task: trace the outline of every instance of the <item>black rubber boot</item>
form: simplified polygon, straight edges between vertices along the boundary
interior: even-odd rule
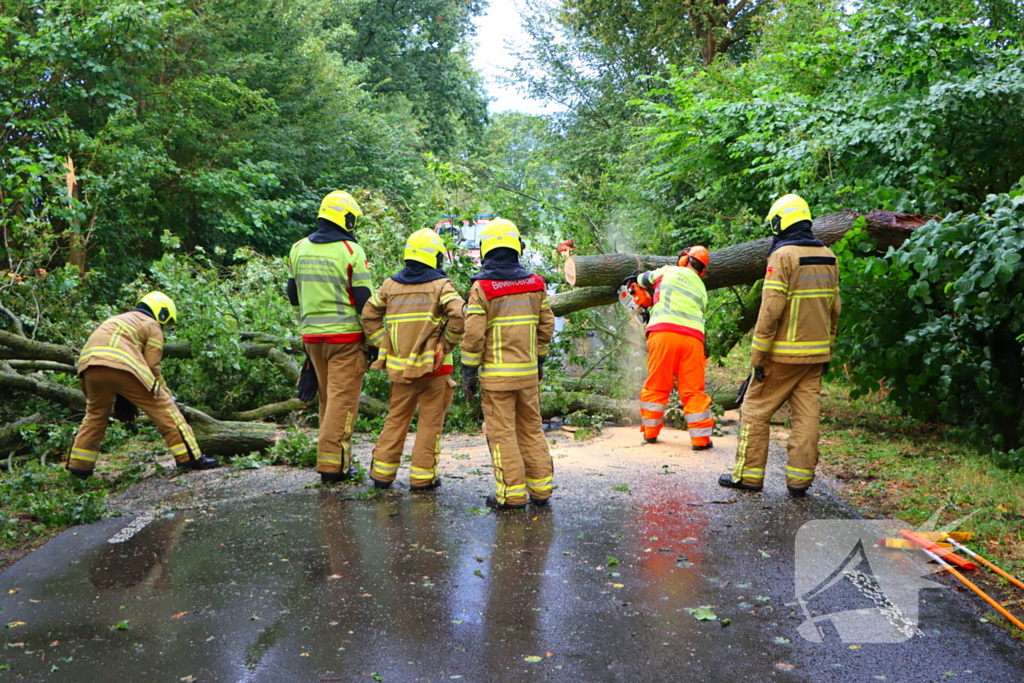
[[[537,507],[547,507],[550,502],[550,498],[540,499],[531,497],[529,502],[533,505]]]
[[[410,492],[417,492],[433,490],[441,487],[442,483],[440,478],[435,478],[430,484],[423,486],[410,486]]]
[[[754,492],[760,492],[763,490],[763,486],[756,487],[733,481],[731,474],[726,473],[721,475],[718,481],[719,485],[728,488]]]
[[[357,473],[356,467],[352,464],[347,472],[333,472],[329,473],[321,472],[321,483],[324,484],[338,483],[351,480]]]
[[[183,470],[207,470],[220,467],[220,463],[212,457],[204,455],[197,459],[192,459],[183,463],[179,463],[178,467]]]
[[[392,484],[391,482],[384,482],[376,480],[371,478],[375,489],[382,490],[386,490],[391,488]]]
[[[788,491],[791,497],[796,498],[805,498],[807,495],[807,488],[798,488],[787,485]]]
[[[346,473],[340,472],[321,472],[320,475],[322,484],[340,483],[350,478]]]
[[[512,505],[505,503],[499,503],[494,495],[487,496],[486,503],[486,507],[501,510],[522,510],[526,508],[526,503],[518,505]]]
[[[693,451],[700,451],[709,450],[713,448],[713,441],[709,440],[709,442],[707,445],[699,446],[692,446]]]
[[[73,476],[80,480],[85,480],[89,479],[92,475],[94,471],[88,470],[83,470],[75,468],[67,467],[67,471]]]

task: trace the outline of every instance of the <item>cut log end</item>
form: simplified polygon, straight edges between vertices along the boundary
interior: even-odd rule
[[[571,286],[575,286],[576,278],[576,269],[574,257],[570,256],[566,260],[563,267],[564,280]]]

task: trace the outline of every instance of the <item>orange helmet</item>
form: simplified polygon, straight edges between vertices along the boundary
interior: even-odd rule
[[[698,245],[683,250],[680,254],[677,262],[679,266],[685,266],[692,265],[701,278],[705,277],[707,267],[709,260],[709,253],[706,247]]]

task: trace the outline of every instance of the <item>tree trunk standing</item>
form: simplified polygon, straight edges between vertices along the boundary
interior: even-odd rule
[[[567,282],[575,287],[590,288],[615,286],[636,270],[649,270],[677,263],[677,256],[609,254],[603,255],[570,257],[565,263],[565,277]],[[752,284],[763,277],[771,238],[764,238],[710,252],[708,271],[704,281],[708,290],[737,285]],[[920,215],[875,211],[865,215],[867,234],[878,241],[879,250],[884,252],[889,246],[899,247],[915,229],[928,221]],[[821,215],[814,222],[813,233],[827,245],[835,244],[849,231],[859,214],[852,211]],[[595,301],[591,306],[607,303],[591,292],[573,297],[573,311],[585,308],[584,300]],[[552,298],[553,305],[561,294]]]
[[[68,261],[78,269],[80,275],[84,276],[86,272],[86,240],[82,230],[82,225],[80,220],[75,218],[71,220],[70,248]],[[69,205],[73,211],[80,200],[80,189],[76,176],[74,164],[72,159],[69,155],[63,165],[67,168],[66,181]]]

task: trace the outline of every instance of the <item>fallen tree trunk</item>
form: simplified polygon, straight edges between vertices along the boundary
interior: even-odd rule
[[[638,270],[650,270],[677,263],[677,256],[662,256],[619,254],[569,257],[564,265],[565,281],[572,286],[586,288],[617,287],[621,280]],[[708,290],[737,285],[752,284],[763,277],[767,254],[772,239],[762,239],[711,251],[705,283]],[[865,214],[867,234],[878,241],[878,248],[884,252],[889,246],[898,247],[912,234],[913,229],[927,222],[926,217],[910,214],[875,211]],[[848,232],[860,214],[852,210],[820,216],[814,220],[814,234],[827,245],[835,244]],[[571,292],[552,296],[552,306],[559,297],[573,301],[572,310],[580,310],[583,299],[600,302],[589,305],[608,303],[607,296],[598,296],[598,292],[590,291],[570,298]]]
[[[613,286],[584,287],[553,295],[549,299],[552,310],[555,316],[563,316],[584,309],[602,305],[617,303],[617,284]]]
[[[58,364],[76,366],[79,353],[78,349],[63,345],[37,341],[0,329],[0,360],[49,361]],[[279,358],[286,353],[301,354],[303,350],[301,339],[289,337],[271,340],[264,338],[257,342],[241,342],[239,346],[244,357],[249,358],[268,358],[276,364],[280,364]],[[165,344],[163,358],[186,359],[194,358],[198,350],[193,344],[182,342],[173,342]]]
[[[7,362],[12,368],[20,373],[27,373],[39,371],[57,372],[74,376],[78,375],[76,366],[50,361],[28,360],[11,360]]]
[[[181,406],[181,411],[193,428],[200,448],[206,453],[218,455],[238,455],[269,449],[276,440],[278,425],[218,420],[203,412],[187,406]],[[0,363],[0,386],[19,389],[67,406],[78,412],[84,412],[86,405],[86,397],[80,390],[18,374],[7,363]]]
[[[277,439],[279,425],[255,422],[211,421],[192,424],[196,440],[204,454],[224,456],[244,455],[254,451],[264,451],[273,446]]]

